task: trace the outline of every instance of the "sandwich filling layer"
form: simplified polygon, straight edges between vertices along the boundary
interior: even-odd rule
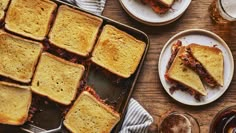
[[[171,56],[169,61],[167,65],[167,71],[168,71],[176,56],[182,45],[182,42],[178,40],[177,42],[172,45],[171,50]]]
[[[189,67],[193,70],[198,73],[201,78],[211,87],[215,87],[220,85],[214,80],[214,79],[206,70],[201,63],[194,58],[191,53],[191,49],[190,48],[186,48],[186,52],[185,52],[181,55],[180,56],[180,57],[182,60],[184,64],[185,65]]]
[[[173,94],[175,90],[179,90],[188,92],[189,94],[194,96],[196,100],[200,101],[200,96],[202,95],[206,95],[206,93],[203,86],[201,84],[200,78],[195,74],[192,73],[196,73],[192,70],[182,66],[183,64],[181,59],[176,59],[179,58],[179,57],[185,48],[182,45],[181,41],[178,41],[172,45],[171,50],[171,56],[169,61],[167,65],[167,68],[165,76],[166,80],[172,84],[172,85],[169,90],[170,90],[170,93]],[[198,85],[194,87],[194,86],[187,83],[188,84],[184,84],[187,82],[191,80],[191,79],[187,78],[191,75],[194,76],[194,79],[198,80],[194,82],[198,83],[196,82],[200,83]],[[185,76],[185,77],[182,76],[186,75]],[[179,72],[182,71],[184,72]],[[184,70],[182,69],[186,69]],[[181,63],[180,61],[181,60]]]

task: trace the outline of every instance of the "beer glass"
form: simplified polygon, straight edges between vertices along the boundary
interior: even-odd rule
[[[232,106],[227,107],[218,112],[214,118],[211,123],[210,129],[210,133],[235,133],[236,131],[236,105],[232,105]]]
[[[236,21],[236,0],[213,0],[213,1],[209,7],[210,16],[212,20],[219,24],[224,24],[229,23],[235,21]]]
[[[189,114],[187,113],[175,112],[171,112],[173,113],[168,114],[161,122],[158,132],[159,133],[181,133],[200,133],[200,129],[199,124],[196,119]]]

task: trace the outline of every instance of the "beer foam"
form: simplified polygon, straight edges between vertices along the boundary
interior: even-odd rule
[[[159,131],[161,132],[159,133],[168,133],[166,132],[171,133],[191,133],[192,127],[190,120],[185,116],[181,114],[173,114],[167,117],[162,121],[161,126]]]
[[[236,0],[221,0],[222,7],[227,14],[232,17],[236,19]]]

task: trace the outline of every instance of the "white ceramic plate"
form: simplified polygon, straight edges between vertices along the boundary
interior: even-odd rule
[[[119,0],[122,6],[129,15],[138,21],[146,24],[149,25],[159,26],[168,24],[175,21],[176,20],[181,16],[188,7],[191,2],[191,0],[175,0],[174,4],[172,5],[172,9],[171,9],[166,13],[161,15],[154,12],[149,5],[145,4],[147,5],[143,4],[140,0]]]
[[[226,91],[229,86],[233,76],[234,70],[234,62],[232,54],[229,48],[225,42],[220,37],[213,33],[212,32],[200,29],[191,29],[179,33],[174,36],[166,43],[161,52],[159,59],[159,65],[158,63],[159,71],[159,76],[162,84],[165,90],[171,97],[180,102],[184,104],[189,105],[195,106],[204,105],[212,102],[219,98]],[[203,45],[211,46],[216,45],[223,52],[224,60],[224,85],[225,86],[212,89],[208,87],[205,85],[206,90],[207,88],[208,95],[206,96],[201,97],[201,101],[197,101],[193,96],[186,92],[180,90],[176,90],[172,95],[168,89],[172,86],[165,79],[164,75],[166,71],[166,67],[171,55],[171,47],[173,43],[177,41],[177,40],[181,40],[183,44],[183,45],[187,45],[191,43],[197,43]]]

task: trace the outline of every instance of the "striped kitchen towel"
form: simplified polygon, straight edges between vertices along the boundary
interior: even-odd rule
[[[129,103],[125,119],[123,123],[122,127],[120,131],[120,133],[147,133],[148,131],[148,127],[152,124],[153,120],[152,116],[138,103],[135,99],[131,98]]]
[[[105,6],[106,0],[61,0],[77,6],[83,9],[96,14],[101,15],[103,10]]]

